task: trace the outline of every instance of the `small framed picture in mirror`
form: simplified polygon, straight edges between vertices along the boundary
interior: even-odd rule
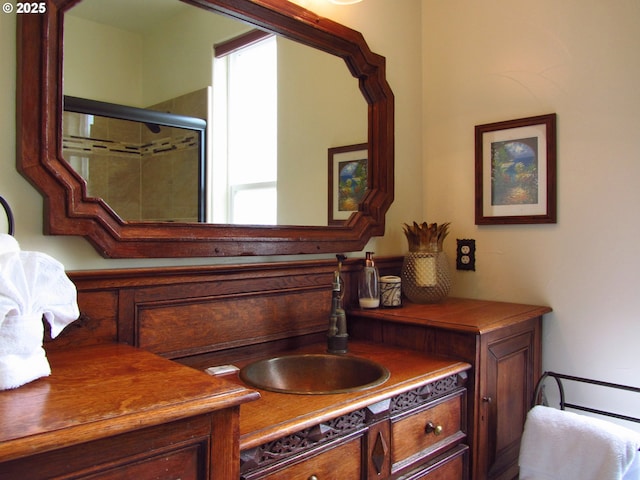
[[[328,153],[328,225],[340,225],[354,213],[358,211],[359,205],[368,190],[368,177],[369,167],[367,142],[353,145],[329,148]]]

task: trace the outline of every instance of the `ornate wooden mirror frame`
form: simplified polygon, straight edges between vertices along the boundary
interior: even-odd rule
[[[84,236],[104,257],[121,258],[166,257],[190,257],[326,253],[361,250],[370,238],[384,233],[385,215],[393,200],[394,178],[394,98],[385,76],[385,58],[371,51],[360,33],[291,3],[280,0],[186,0],[191,4],[227,15],[343,58],[354,77],[358,78],[360,89],[368,103],[368,137],[370,161],[369,190],[358,211],[340,226],[253,226],[187,223],[139,223],[122,221],[103,200],[87,196],[85,183],[62,157],[62,56],[64,12],[79,0],[48,0],[46,14],[18,16],[17,61],[17,168],[44,196],[44,228],[46,234]]]

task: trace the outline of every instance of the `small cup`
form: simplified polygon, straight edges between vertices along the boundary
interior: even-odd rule
[[[397,276],[384,276],[380,278],[381,306],[386,308],[395,307],[400,307],[402,303],[401,300],[401,278]]]

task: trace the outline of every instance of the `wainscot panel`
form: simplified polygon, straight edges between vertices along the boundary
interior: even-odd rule
[[[287,349],[324,341],[330,309],[332,276],[337,264],[335,260],[315,260],[309,261],[231,265],[83,271],[72,271],[67,273],[77,288],[81,317],[54,340],[46,338],[46,350],[102,343],[120,342],[140,347],[170,358],[198,367],[231,358],[258,356],[270,351]],[[351,258],[344,261],[342,274],[345,284],[345,308],[357,303],[356,281],[363,264],[363,258]],[[398,257],[377,258],[377,265],[382,275],[399,273],[402,259]]]

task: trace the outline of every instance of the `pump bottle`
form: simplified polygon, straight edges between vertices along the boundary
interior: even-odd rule
[[[358,285],[359,304],[361,308],[378,308],[380,303],[379,274],[373,259],[373,252],[366,252],[365,265],[363,270],[360,275]]]

